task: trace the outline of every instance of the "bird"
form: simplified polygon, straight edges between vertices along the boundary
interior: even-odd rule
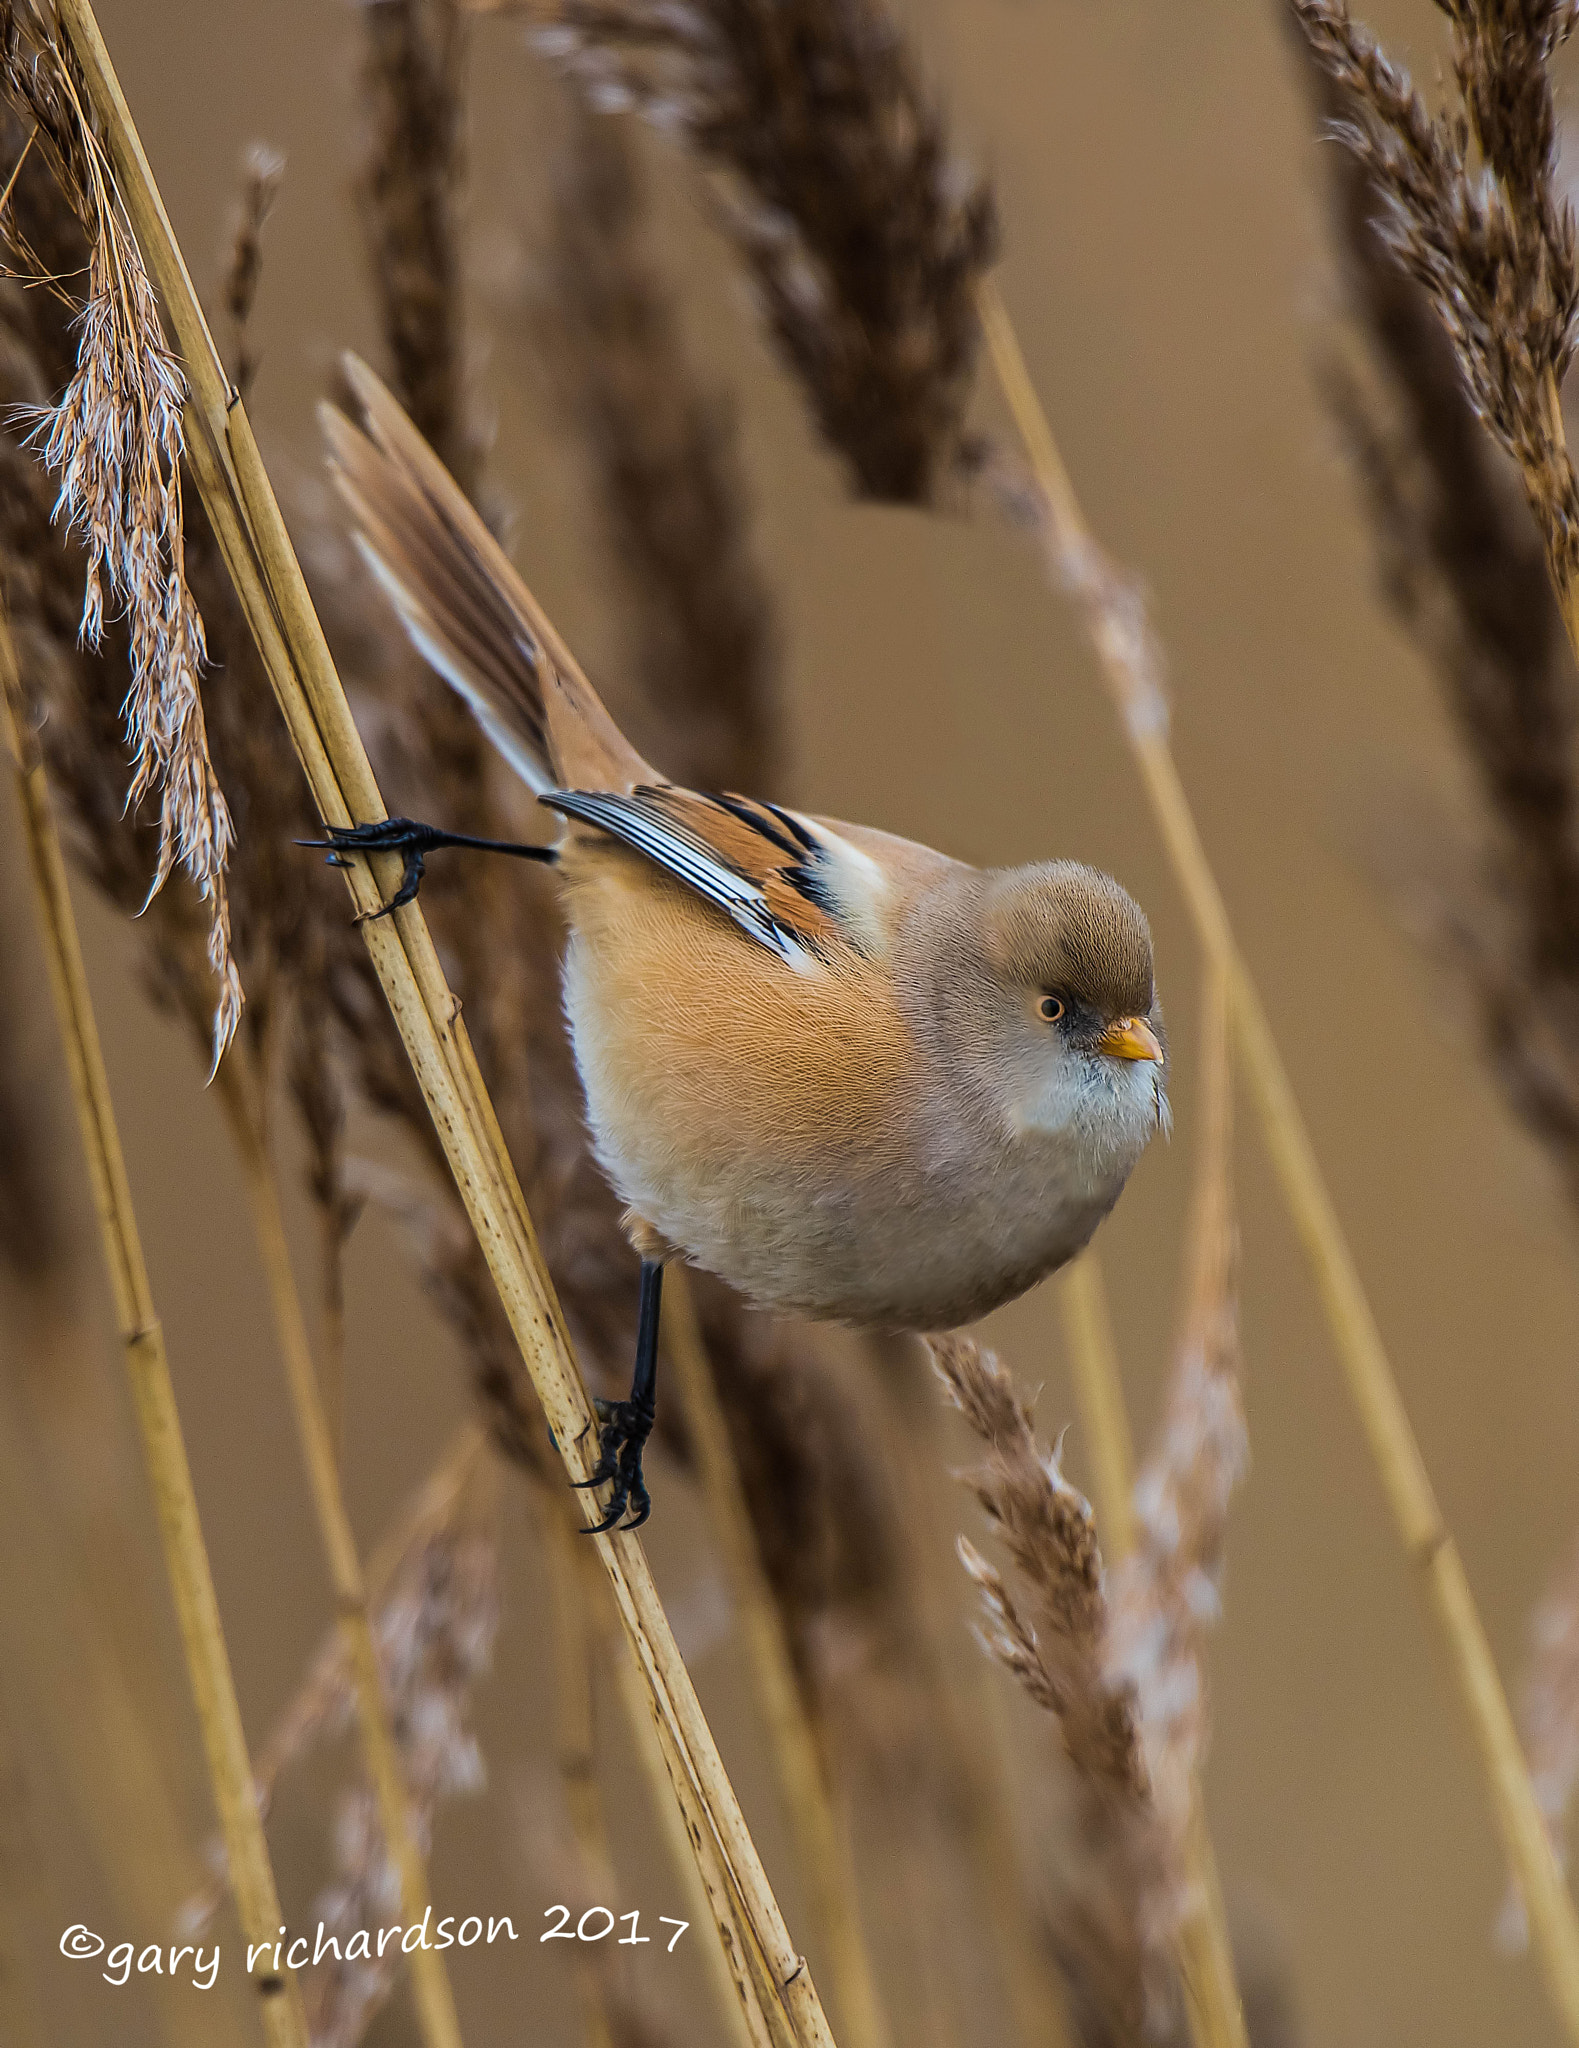
[[[317,844],[338,864],[379,852],[402,855],[402,880],[380,917],[415,897],[428,855],[444,847],[496,851],[553,864],[568,924],[562,995],[596,1157],[625,1208],[625,1231],[641,1266],[637,1348],[630,1398],[600,1404],[599,1460],[586,1486],[613,1485],[593,1532],[644,1523],[652,1509],[641,1457],[654,1421],[662,1271],[677,1256],[716,1274],[767,1311],[890,1331],[940,1331],[975,1321],[1071,1260],[1111,1210],[1152,1135],[1169,1126],[1165,1038],[1147,917],[1115,879],[1070,859],[986,871],[907,839],[741,794],[690,790],[667,781],[624,736],[485,523],[375,373],[353,356],[343,366],[353,412],[323,407],[329,466],[361,554],[416,648],[465,701],[496,748],[562,825],[552,845],[489,840],[398,817],[335,830]]]

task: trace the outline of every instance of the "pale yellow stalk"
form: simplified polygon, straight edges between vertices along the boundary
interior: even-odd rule
[[[782,2011],[774,1999],[763,2000],[751,1944],[738,1915],[733,1894],[703,1810],[664,1721],[654,1714],[652,1701],[625,1641],[612,1641],[610,1649],[625,1718],[648,1779],[658,1792],[656,1807],[675,1868],[686,1887],[691,1917],[703,1941],[706,1967],[733,2048],[782,2048],[786,2038]],[[664,1799],[661,1788],[667,1779],[673,1796]]]
[[[248,1946],[262,1945],[258,1964],[250,1971],[270,2048],[307,2048],[305,2016],[294,1972],[273,1970],[273,1956],[282,1917],[262,1825],[254,1799],[249,1758],[187,1459],[160,1325],[148,1280],[42,760],[27,721],[9,622],[0,613],[0,720],[15,768],[38,917],[131,1388],[213,1791],[231,1867],[239,1915]]]
[[[616,1898],[616,1879],[608,1841],[596,1762],[593,1714],[593,1640],[578,1548],[582,1541],[562,1503],[542,1499],[539,1520],[548,1574],[554,1638],[555,1748],[559,1777],[585,1881],[593,1897],[608,1904]],[[586,2048],[613,2048],[609,2020],[598,1972],[589,1958],[576,1958]],[[726,2000],[725,2010],[735,2009],[732,1992]]]
[[[834,1813],[822,1761],[796,1678],[780,1614],[764,1571],[728,1429],[683,1267],[670,1267],[665,1283],[664,1322],[666,1353],[681,1404],[701,1488],[731,1590],[783,1800],[814,1911],[826,1942],[844,2048],[888,2048],[889,2035],[866,1942],[847,1836]]]
[[[420,1926],[431,1906],[431,1895],[382,1689],[367,1586],[340,1483],[337,1449],[327,1416],[290,1257],[275,1176],[267,1145],[261,1082],[245,1035],[235,1040],[218,1068],[218,1087],[242,1167],[315,1514],[329,1572],[363,1748],[390,1865],[397,1873],[404,1924]],[[419,1944],[409,1957],[418,2028],[426,2048],[463,2048],[448,1971],[440,1952]]]
[[[229,386],[88,0],[58,0],[58,21],[83,71],[125,205],[190,382],[188,455],[212,525],[323,820],[338,827],[387,815],[239,397]],[[391,918],[363,924],[363,937],[569,1477],[584,1481],[595,1463],[599,1436],[546,1269],[459,1011],[445,980],[420,907],[413,903]],[[712,1852],[729,1875],[772,1987],[772,2002],[801,2048],[819,2048],[833,2040],[810,1972],[789,1934],[663,1610],[637,1537],[613,1531],[593,1539],[678,1771],[704,1814]],[[345,871],[357,910],[375,910],[394,879],[395,864],[383,858]]]
[[[1267,1148],[1318,1292],[1342,1367],[1404,1549],[1420,1573],[1473,1731],[1506,1852],[1524,1893],[1545,1983],[1570,2040],[1579,2044],[1579,1921],[1540,1816],[1505,1695],[1457,1548],[1437,1504],[1383,1343],[1254,983],[1239,955],[1221,893],[1206,856],[1157,708],[1138,694],[1126,635],[1097,629],[1093,637],[1169,859],[1206,955],[1225,976],[1237,1054],[1252,1091]],[[988,349],[1042,491],[1057,553],[1070,558],[1093,551],[1091,536],[1001,300],[990,283],[982,288],[980,308]],[[1566,614],[1579,615],[1578,591],[1563,594]]]

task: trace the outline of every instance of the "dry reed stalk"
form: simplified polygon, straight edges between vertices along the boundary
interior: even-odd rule
[[[781,1795],[816,1917],[827,1946],[842,2036],[850,2048],[884,2048],[890,2037],[864,1935],[854,1871],[845,1834],[835,1816],[821,1758],[797,1680],[780,1615],[762,1566],[749,1508],[684,1269],[670,1273],[665,1302],[665,1341],[698,1477],[741,1627]]]
[[[1133,1550],[1135,1535],[1133,1488],[1135,1455],[1099,1254],[1089,1247],[1058,1274],[1057,1295],[1064,1344],[1085,1439],[1083,1447],[1091,1462],[1098,1525],[1108,1557],[1117,1563]]]
[[[597,1769],[593,1713],[593,1632],[589,1620],[590,1602],[601,1595],[601,1588],[590,1589],[578,1556],[579,1535],[562,1503],[539,1494],[539,1521],[553,1616],[554,1753],[562,1796],[568,1816],[580,1876],[589,1899],[607,1902],[616,1897],[616,1878],[609,1845]],[[614,2048],[604,1980],[588,1959],[577,1958],[587,2048]],[[735,2007],[731,1996],[724,2009]]]
[[[53,1512],[48,1486],[40,1484],[33,1444],[0,1403],[0,1541],[12,1567],[0,1579],[0,1625],[8,1646],[8,1680],[20,1678],[32,1707],[31,1721],[54,1758],[83,1838],[104,1878],[106,1895],[124,1925],[162,1931],[200,1873],[185,1814],[177,1810],[149,1733],[147,1694],[138,1695],[105,1627],[92,1556],[80,1550]],[[254,2041],[256,2029],[228,1973],[212,2000],[193,2001],[187,1986],[161,1978],[153,1988],[165,2048],[215,2048]],[[62,1911],[49,1937],[51,1949],[72,1916]]]
[[[30,438],[60,482],[54,517],[83,541],[87,573],[79,633],[94,648],[103,638],[106,599],[124,609],[132,680],[123,708],[125,738],[135,760],[128,806],[153,796],[159,808],[159,855],[150,894],[158,892],[178,860],[208,906],[207,958],[218,989],[212,1030],[215,1065],[235,1029],[244,999],[232,955],[225,869],[235,839],[230,814],[209,756],[199,678],[207,659],[203,625],[186,579],[181,485],[184,385],[179,365],[165,345],[156,300],[74,68],[46,38],[29,33],[9,0],[0,13],[1,73],[8,96],[37,123],[37,134],[88,241],[88,277],[74,374],[58,402],[38,409]]]
[[[249,1973],[258,1992],[265,2031],[274,2048],[306,2048],[305,2017],[293,1972],[278,1977],[269,1966],[280,1918],[277,1890],[252,1792],[250,1765],[182,1437],[162,1334],[147,1277],[43,769],[26,717],[9,628],[0,614],[0,716],[15,766],[43,937],[126,1360],[213,1789],[235,1880],[238,1907],[248,1944],[262,1944],[263,1968]]]
[[[988,1622],[979,1635],[984,1651],[1014,1675],[1037,1705],[1053,1716],[1080,1791],[1082,1832],[1093,1864],[1077,1907],[1083,1938],[1100,1956],[1099,1968],[1079,1990],[1098,2001],[1101,2023],[1123,2041],[1139,2042],[1163,2010],[1162,1952],[1175,1911],[1146,1773],[1133,1688],[1110,1682],[1103,1662],[1108,1614],[1091,1508],[1060,1472],[1057,1455],[1044,1456],[1004,1367],[970,1338],[953,1336],[928,1339],[940,1384],[987,1452],[982,1463],[962,1473],[1017,1568],[1017,1592],[962,1535],[957,1541],[959,1558],[978,1590]]]
[[[1242,959],[1168,742],[1154,639],[1134,592],[1101,553],[1089,532],[1001,301],[990,285],[982,290],[981,311],[990,353],[1036,475],[1035,511],[1055,577],[1077,595],[1115,700],[1164,845],[1207,958],[1225,975],[1236,1050],[1253,1093],[1267,1149],[1316,1284],[1346,1379],[1405,1552],[1420,1572],[1470,1721],[1508,1857],[1525,1888],[1547,1988],[1570,2036],[1579,2042],[1579,1920],[1558,1869],[1533,1796],[1505,1695],[1460,1557],[1435,1498],[1383,1343],[1254,983]]]
[[[710,173],[723,224],[754,282],[776,343],[805,388],[818,427],[849,465],[853,485],[863,498],[928,503],[947,485],[958,454],[977,345],[970,292],[993,254],[996,227],[990,194],[952,156],[903,38],[874,0],[793,0],[771,9],[707,0],[679,9],[648,0],[562,0],[535,41],[578,79],[599,112],[633,106],[658,128],[682,137]]]
[[[734,2048],[784,2048],[795,2040],[770,1983],[763,1985],[761,1964],[700,1801],[666,1722],[657,1716],[626,1641],[610,1640],[609,1647],[626,1722],[650,1782],[657,1786],[667,1777],[674,1796],[655,1802],[674,1866],[687,1887],[691,1913],[700,1926],[711,1926],[715,1938],[704,1945],[709,1975]],[[600,1595],[593,1611],[604,1604]]]
[[[230,1130],[241,1162],[295,1420],[352,1682],[361,1742],[374,1793],[375,1809],[387,1859],[397,1878],[397,1899],[406,1925],[420,1924],[431,1905],[426,1869],[392,1718],[381,1681],[368,1589],[340,1483],[336,1450],[317,1377],[289,1254],[275,1176],[264,1132],[262,1088],[249,1041],[240,1041],[220,1066],[219,1084]],[[427,2048],[460,2048],[460,2030],[447,1970],[439,1951],[420,1945],[411,1955],[412,1988],[419,2029]]]
[[[245,657],[245,638],[204,524],[194,530],[188,556],[193,587],[203,589],[230,672],[213,730],[262,844],[233,875],[237,951],[248,963],[255,994],[245,1031],[218,1070],[221,1098],[244,1173],[317,1517],[356,1680],[363,1737],[402,1885],[402,1906],[409,1921],[419,1921],[429,1899],[378,1685],[360,1571],[285,1241],[265,1129],[265,1101],[260,1065],[266,1060],[277,1016],[304,964],[302,931],[318,894],[299,865],[294,875],[278,873],[296,819],[288,794],[295,781],[276,723],[256,730],[258,679]],[[75,693],[62,692],[52,749],[79,820],[95,879],[128,911],[141,901],[141,853],[133,821],[116,814],[104,798],[115,777],[113,696],[106,677],[80,665]],[[202,1039],[206,1027],[207,981],[187,906],[167,895],[140,929],[152,953],[151,974],[161,999],[179,1008]],[[431,2048],[458,2048],[458,2026],[442,1957],[419,1948],[412,1961],[419,2020]],[[28,220],[43,241],[52,227],[35,195],[26,194]],[[250,285],[229,295],[240,328],[250,299]],[[22,558],[49,541],[17,532]],[[295,1007],[307,1011],[314,998],[304,991]],[[248,258],[255,282],[256,246]]]
[[[90,7],[82,0],[59,0],[59,22],[84,75],[120,192],[183,357],[192,401],[191,457],[195,476],[323,819],[336,826],[386,815],[240,400],[230,391]],[[570,1477],[586,1478],[597,1431],[499,1128],[418,905],[363,927],[364,937]],[[715,1852],[731,1874],[769,1975],[775,2005],[798,2042],[831,2041],[810,1972],[795,1951],[669,1628],[638,1541],[612,1532],[594,1539],[635,1654],[685,1781],[698,1801]],[[375,910],[393,877],[389,862],[345,871],[357,911]],[[568,650],[545,623],[546,658],[568,666]]]

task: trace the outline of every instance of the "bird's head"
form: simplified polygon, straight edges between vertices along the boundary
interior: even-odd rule
[[[1122,887],[1106,875],[1077,863],[1058,861],[986,875],[980,910],[981,956],[1000,1102],[1012,1125],[1021,1132],[1082,1130],[1099,1150],[1139,1148],[1167,1120],[1165,1040],[1155,989],[1151,935],[1145,915]]]

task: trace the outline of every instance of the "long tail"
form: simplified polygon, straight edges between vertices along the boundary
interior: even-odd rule
[[[461,695],[501,753],[536,792],[563,789],[622,791],[662,779],[626,741],[555,630],[483,522],[386,387],[362,360],[347,354],[343,369],[363,417],[360,426],[328,404],[320,408],[333,478],[356,523],[356,543],[420,652]]]

